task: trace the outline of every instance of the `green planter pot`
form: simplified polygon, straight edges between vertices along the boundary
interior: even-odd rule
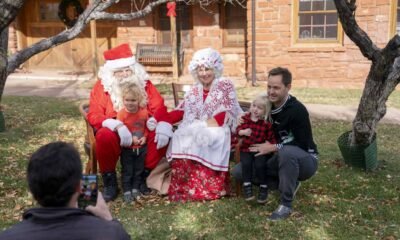
[[[378,164],[377,155],[377,145],[376,136],[374,136],[373,141],[368,145],[362,145],[350,146],[349,135],[351,134],[351,130],[343,134],[338,138],[337,142],[343,158],[345,163],[349,165],[367,170],[372,170],[376,168]]]

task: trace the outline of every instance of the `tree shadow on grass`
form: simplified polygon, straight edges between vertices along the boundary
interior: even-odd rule
[[[46,133],[54,130],[58,127],[56,123],[60,123],[64,120],[71,118],[79,118],[80,116],[77,102],[63,99],[42,97],[27,97],[5,96],[2,101],[2,105],[6,126],[6,131],[1,134],[8,138],[8,141],[11,142],[11,140],[18,141],[18,139],[25,140],[32,135],[46,135]]]

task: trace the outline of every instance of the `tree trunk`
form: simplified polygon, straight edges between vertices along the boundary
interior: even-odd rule
[[[373,72],[375,68],[372,66],[369,74],[367,78],[361,99],[359,104],[357,113],[353,122],[352,145],[356,144],[359,145],[367,145],[372,142],[373,137],[376,133],[376,128],[378,123],[383,117],[386,113],[386,101],[382,101],[382,97],[385,89],[384,82],[373,79],[375,75]]]
[[[372,142],[376,132],[377,125],[386,113],[386,102],[389,96],[400,82],[400,36],[396,34],[383,49],[377,47],[372,41],[366,32],[358,26],[355,16],[356,4],[356,0],[333,0],[338,11],[338,17],[347,36],[357,45],[364,56],[372,62],[371,67],[365,85],[356,116],[353,122],[352,134],[350,135],[351,141],[351,145],[368,145]]]
[[[1,97],[2,97],[7,77],[7,68],[8,62],[7,58],[8,44],[8,28],[7,26],[0,34],[0,102],[1,104]],[[5,129],[5,121],[1,106],[0,104],[0,133],[1,131],[2,133]]]

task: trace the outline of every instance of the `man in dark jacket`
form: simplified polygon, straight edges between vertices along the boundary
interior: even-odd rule
[[[28,210],[23,214],[23,221],[13,226],[9,229],[0,234],[0,240],[10,239],[17,240],[28,239],[32,240],[53,239],[61,240],[66,239],[124,239],[131,239],[120,223],[113,219],[101,193],[99,192],[96,206],[89,206],[84,210],[78,208],[78,200],[81,190],[82,164],[79,154],[73,145],[62,142],[54,142],[41,147],[32,155],[28,163],[27,176],[29,187],[32,194],[35,199],[41,207]]]
[[[285,68],[278,67],[271,70],[268,77],[268,97],[273,106],[271,112],[269,119],[271,122],[275,135],[278,139],[278,144],[265,143],[252,145],[249,149],[253,152],[258,152],[255,156],[264,155],[271,153],[276,153],[268,160],[267,175],[268,183],[274,183],[274,180],[279,182],[278,188],[281,194],[280,205],[272,214],[268,220],[278,220],[288,218],[292,212],[292,202],[297,191],[300,185],[300,181],[306,180],[313,176],[317,170],[318,166],[317,147],[313,139],[311,126],[308,112],[304,105],[295,98],[289,94],[291,87],[292,76],[289,70]],[[236,178],[241,179],[241,166],[237,165],[232,173]]]

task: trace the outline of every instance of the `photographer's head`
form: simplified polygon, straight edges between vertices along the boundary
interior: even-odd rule
[[[30,190],[35,198],[42,207],[62,207],[67,206],[72,196],[80,190],[80,182],[82,175],[82,168],[80,156],[78,152],[73,145],[63,142],[53,142],[40,147],[37,151],[33,153],[29,160],[27,172],[27,177]]]

